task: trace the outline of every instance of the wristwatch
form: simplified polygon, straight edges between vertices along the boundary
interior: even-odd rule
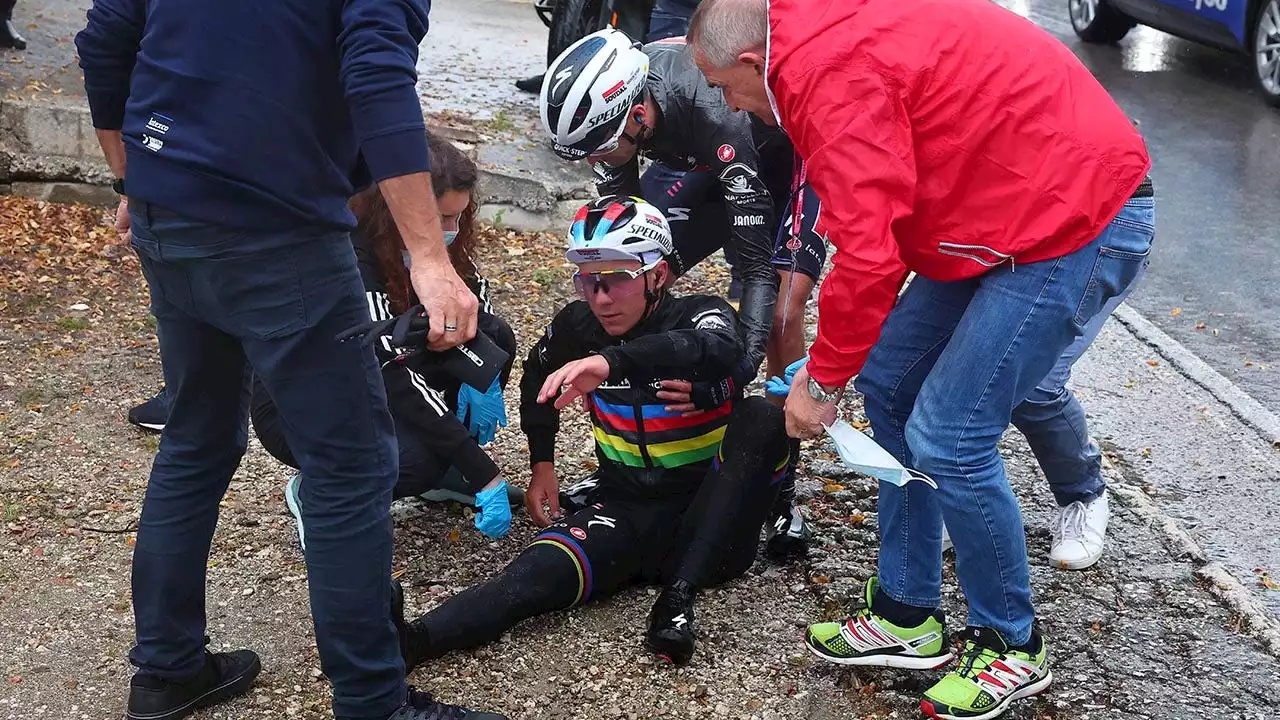
[[[111,189],[116,193],[121,196],[125,195],[124,182],[124,178],[116,178],[111,184]]]
[[[841,388],[833,388],[829,391],[823,388],[814,378],[810,376],[807,383],[807,388],[809,393],[812,398],[820,403],[829,403],[835,401],[839,398]]]

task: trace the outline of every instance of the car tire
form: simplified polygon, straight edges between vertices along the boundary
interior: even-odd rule
[[[1280,0],[1262,0],[1254,22],[1252,46],[1256,80],[1265,100],[1272,106],[1280,107]]]
[[[1081,39],[1089,43],[1108,44],[1119,42],[1137,23],[1116,9],[1106,0],[1067,0],[1069,17],[1074,30]]]

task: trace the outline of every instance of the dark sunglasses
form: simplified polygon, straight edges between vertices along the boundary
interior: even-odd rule
[[[590,273],[576,272],[573,276],[574,289],[583,300],[592,300],[597,292],[603,292],[612,299],[620,299],[633,296],[644,289],[644,282],[637,282],[643,275],[654,268],[659,263],[655,262],[634,270],[612,270]]]

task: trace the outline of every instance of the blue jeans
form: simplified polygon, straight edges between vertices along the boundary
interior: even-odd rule
[[[1145,263],[1137,276],[1120,294],[1107,301],[1100,312],[1085,326],[1083,333],[1073,341],[1050,372],[1022,403],[1013,410],[1012,423],[1025,437],[1043,472],[1058,505],[1064,507],[1074,502],[1088,502],[1100,496],[1107,488],[1101,472],[1101,451],[1090,438],[1084,408],[1067,386],[1073,365],[1083,354],[1100,332],[1109,317],[1139,283],[1145,268]]]
[[[939,490],[917,481],[902,487],[880,482],[878,514],[881,543],[878,572],[882,590],[892,599],[915,607],[932,608],[940,604],[942,523],[944,519],[955,545],[958,578],[969,605],[968,625],[996,629],[1011,645],[1028,642],[1034,618],[1022,516],[996,446],[1016,407],[1031,395],[1109,302],[1130,288],[1147,263],[1154,232],[1154,199],[1131,199],[1100,235],[1084,248],[1060,258],[1012,267],[1003,265],[969,281],[940,282],[917,276],[893,310],[854,387],[862,393],[876,441],[903,464],[933,477]]]
[[[367,320],[365,296],[348,233],[325,229],[254,233],[208,225],[135,200],[130,205],[134,246],[149,284],[171,410],[151,473],[138,530],[132,580],[137,639],[129,658],[143,673],[176,679],[196,673],[203,665],[206,566],[221,500],[246,448],[250,379],[256,372],[279,407],[288,440],[308,480],[301,488],[308,522],[306,551],[311,605],[322,668],[333,685],[336,718],[383,718],[402,705],[406,696],[403,666],[391,614],[392,527],[388,511],[397,474],[397,447],[380,371],[371,348],[333,340],[338,333]]]

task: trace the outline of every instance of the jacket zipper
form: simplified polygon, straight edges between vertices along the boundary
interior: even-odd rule
[[[1011,272],[1016,270],[1015,258],[1011,255],[1006,254],[981,245],[970,245],[940,242],[937,250],[941,254],[971,260],[990,268],[997,267],[1007,261],[1011,267]],[[995,263],[971,251],[985,251],[995,258]]]

